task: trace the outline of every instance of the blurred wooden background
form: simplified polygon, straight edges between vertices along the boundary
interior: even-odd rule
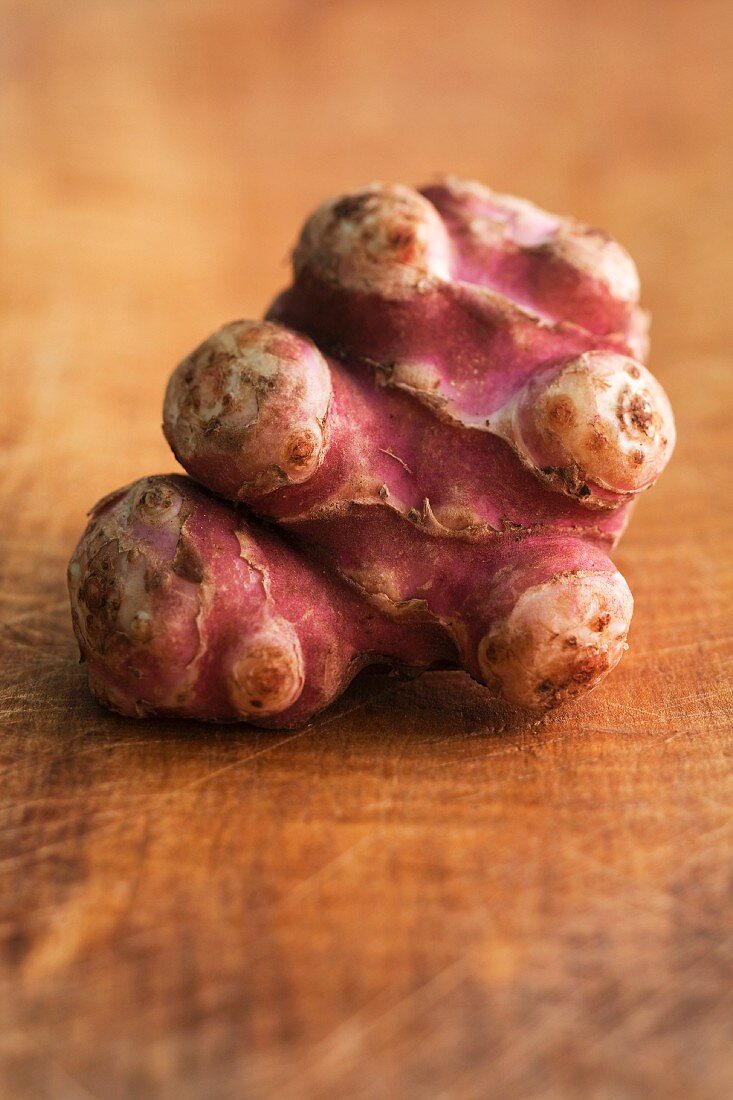
[[[0,363],[2,372],[0,792],[0,1089],[3,1100],[318,1100],[422,1097],[465,1100],[727,1100],[733,1093],[733,896],[731,399],[733,395],[733,5],[723,2],[336,0],[117,0],[0,3]],[[639,509],[617,559],[638,600],[629,653],[617,673],[589,700],[533,726],[492,705],[460,674],[435,674],[409,686],[376,677],[359,682],[336,707],[304,731],[285,735],[166,722],[138,724],[104,714],[88,699],[70,628],[63,571],[88,506],[112,487],[173,465],[159,430],[161,394],[169,368],[216,325],[238,316],[257,315],[287,278],[287,255],[302,218],[321,197],[374,178],[421,182],[441,169],[467,175],[610,229],[636,256],[654,321],[652,363],[675,404],[681,441],[670,469]]]

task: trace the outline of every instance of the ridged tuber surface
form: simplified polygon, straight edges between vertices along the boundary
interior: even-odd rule
[[[323,205],[307,220],[294,254],[294,283],[272,305],[266,321],[239,321],[221,328],[179,365],[169,384],[164,407],[164,431],[178,459],[197,482],[247,510],[248,517],[179,479],[155,481],[180,497],[191,516],[166,528],[165,547],[141,528],[139,487],[99,508],[77,553],[78,578],[71,583],[77,630],[98,693],[124,712],[159,710],[221,719],[241,716],[279,726],[301,721],[334,698],[360,666],[379,659],[414,669],[438,663],[458,663],[501,698],[539,712],[594,687],[622,656],[632,609],[630,590],[607,556],[624,529],[634,499],[657,479],[674,446],[674,424],[666,395],[645,366],[647,318],[638,306],[639,281],[630,256],[606,235],[475,184],[448,180],[423,190],[377,184]],[[84,596],[96,559],[88,549],[103,528],[107,541],[136,549],[165,577],[155,602],[156,642],[132,637],[121,612],[91,607]],[[220,644],[218,621],[237,622],[239,643],[269,657],[255,642],[265,613],[298,655],[297,695],[269,700],[268,711],[243,705],[223,664],[203,655]],[[174,652],[181,632],[181,583],[197,586],[189,614],[190,647],[198,624],[198,650],[178,676],[178,695],[165,668],[166,636]],[[228,567],[197,534],[203,529],[230,531]],[[181,578],[173,563],[195,543],[199,580]],[[107,555],[116,584],[127,592],[129,570],[119,555]],[[137,653],[156,653],[143,686],[123,670],[142,665]],[[112,655],[93,632],[109,616]],[[253,553],[263,606],[251,603]],[[251,512],[274,522],[283,534],[261,527]],[[257,548],[236,558],[243,541]]]

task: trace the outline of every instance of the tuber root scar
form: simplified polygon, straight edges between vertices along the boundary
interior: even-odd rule
[[[278,714],[292,705],[302,691],[303,681],[302,657],[297,639],[277,640],[268,637],[261,639],[255,638],[249,642],[243,654],[233,661],[229,679],[229,691],[235,707],[241,714],[250,716]]]

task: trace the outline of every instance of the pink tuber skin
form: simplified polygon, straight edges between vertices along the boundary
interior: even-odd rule
[[[257,547],[257,567],[297,653],[309,655],[318,642],[329,658],[301,657],[300,693],[256,713],[255,720],[281,726],[303,720],[337,695],[359,667],[381,658],[413,669],[446,662],[459,664],[497,696],[538,713],[593,688],[622,657],[633,605],[627,584],[606,556],[624,530],[634,499],[657,479],[674,446],[673,416],[663,390],[640,361],[646,351],[646,317],[638,306],[638,277],[630,257],[607,236],[472,183],[449,180],[424,190],[378,184],[323,205],[308,219],[294,254],[294,284],[272,305],[267,321],[235,322],[219,330],[177,367],[166,393],[163,428],[175,454],[194,479],[220,495],[274,521],[294,539],[292,547],[179,479],[157,481],[189,502],[192,512],[176,535],[188,547],[195,533],[218,525]],[[77,630],[98,691],[125,713],[154,710],[223,718],[254,715],[232,701],[231,677],[217,660],[201,656],[179,667],[179,688],[171,688],[165,637],[180,638],[180,610],[159,594],[157,656],[144,685],[123,673],[127,657],[92,636],[110,609],[77,606]],[[200,591],[227,590],[192,618],[203,629],[196,652],[218,646],[219,620],[238,623],[238,644],[251,647],[262,613],[252,607],[251,555],[230,561],[225,584],[218,583],[225,558],[196,543]],[[71,600],[78,605],[92,567],[88,546],[102,524],[124,525],[128,549],[151,537],[140,530],[134,487],[97,511],[76,555],[80,573]],[[165,545],[165,587],[177,594],[181,585],[171,527]],[[117,610],[113,635],[130,635]],[[116,563],[114,576],[125,589],[127,569]]]

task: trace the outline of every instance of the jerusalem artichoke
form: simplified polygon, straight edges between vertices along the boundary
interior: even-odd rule
[[[291,726],[300,723],[340,694],[356,672],[378,653],[384,661],[418,669],[453,657],[450,643],[436,627],[418,631],[379,613],[346,584],[263,528],[248,523],[236,510],[193,484],[188,478],[173,475],[145,478],[98,503],[68,568],[73,620],[82,653],[88,663],[91,690],[100,701],[125,715],[176,714],[215,720],[247,719],[261,725]]]
[[[448,663],[461,665],[499,697],[538,712],[594,687],[621,656],[633,607],[628,586],[606,555],[623,532],[634,499],[657,479],[675,445],[672,412],[662,389],[640,360],[646,353],[647,318],[638,305],[638,276],[629,255],[607,236],[480,186],[449,180],[423,190],[377,184],[324,205],[307,221],[294,255],[294,283],[272,306],[266,320],[225,325],[182,362],[168,384],[163,430],[179,460],[198,483],[276,524],[283,536],[178,478],[153,479],[100,505],[70,567],[77,633],[98,694],[125,713],[158,711],[286,725],[303,720],[334,698],[360,666],[379,660],[413,669]],[[149,494],[179,500],[177,512],[157,525],[144,515]],[[246,669],[244,693],[232,668],[231,646]],[[195,574],[175,567],[195,560]],[[271,694],[251,687],[271,682]]]

